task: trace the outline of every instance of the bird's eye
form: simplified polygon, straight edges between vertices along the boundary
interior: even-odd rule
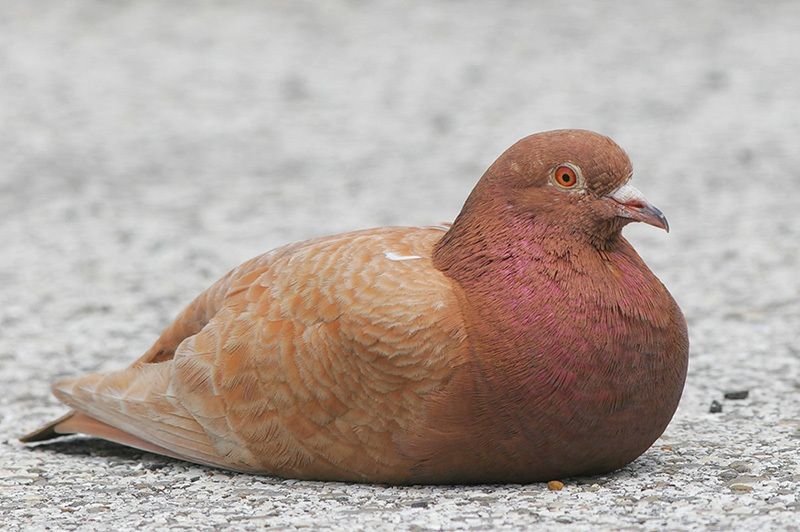
[[[553,175],[554,182],[560,186],[566,188],[573,188],[578,182],[576,171],[572,167],[565,165],[559,165],[556,169]]]

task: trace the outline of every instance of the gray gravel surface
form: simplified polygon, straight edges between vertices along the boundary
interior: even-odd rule
[[[0,1],[0,501],[3,528],[174,528],[500,529],[549,528],[565,524],[574,529],[797,529],[800,521],[800,93],[800,2],[611,2],[206,2]],[[584,127],[611,135],[632,154],[638,187],[670,217],[672,234],[631,226],[625,232],[682,305],[690,326],[691,356],[687,386],[679,411],[663,437],[637,461],[612,476],[566,480],[560,493],[539,485],[401,488],[278,480],[202,468],[91,439],[72,438],[34,449],[23,447],[15,437],[62,412],[47,387],[55,378],[122,366],[140,354],[184,304],[233,265],[280,244],[323,234],[379,225],[419,225],[451,220],[482,171],[506,146],[527,133],[561,127]],[[747,399],[723,399],[724,391],[749,390]],[[722,412],[709,413],[712,400],[720,401]]]

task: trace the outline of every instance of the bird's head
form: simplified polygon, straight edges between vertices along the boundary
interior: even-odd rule
[[[623,226],[633,221],[640,221],[668,231],[669,227],[665,216],[629,183],[632,173],[631,163],[625,152],[609,138],[586,130],[557,130],[532,135],[524,138],[506,150],[487,171],[478,188],[482,196],[489,194],[514,216],[533,218],[538,226],[559,233],[587,234],[595,241],[605,241],[618,234]]]

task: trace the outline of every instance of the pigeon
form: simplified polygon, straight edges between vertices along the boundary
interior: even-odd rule
[[[620,232],[627,223],[642,222],[668,231],[667,218],[630,184],[633,169],[626,153],[608,137],[586,130],[558,130],[529,135],[511,146],[485,171],[452,224],[426,227],[387,227],[347,233],[286,245],[241,264],[195,298],[140,358],[124,369],[62,380],[53,384],[53,394],[72,411],[20,440],[34,443],[73,433],[90,435],[165,456],[214,467],[286,478],[406,485],[415,484],[529,483],[611,472],[635,460],[663,433],[678,406],[686,376],[688,356],[687,324],[677,303]]]

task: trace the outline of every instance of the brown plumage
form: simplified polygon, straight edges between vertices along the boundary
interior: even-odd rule
[[[666,219],[627,183],[632,170],[627,155],[610,139],[588,131],[564,130],[531,135],[512,146],[484,174],[451,227],[373,229],[288,245],[246,262],[223,277],[185,309],[146,353],[126,369],[57,382],[52,389],[74,411],[22,439],[35,442],[78,431],[172,457],[230,469],[297,478],[399,483],[527,482],[614,470],[637,458],[662,433],[677,407],[686,374],[688,345],[686,323],[676,303],[620,233],[626,223],[639,220],[666,229]]]

